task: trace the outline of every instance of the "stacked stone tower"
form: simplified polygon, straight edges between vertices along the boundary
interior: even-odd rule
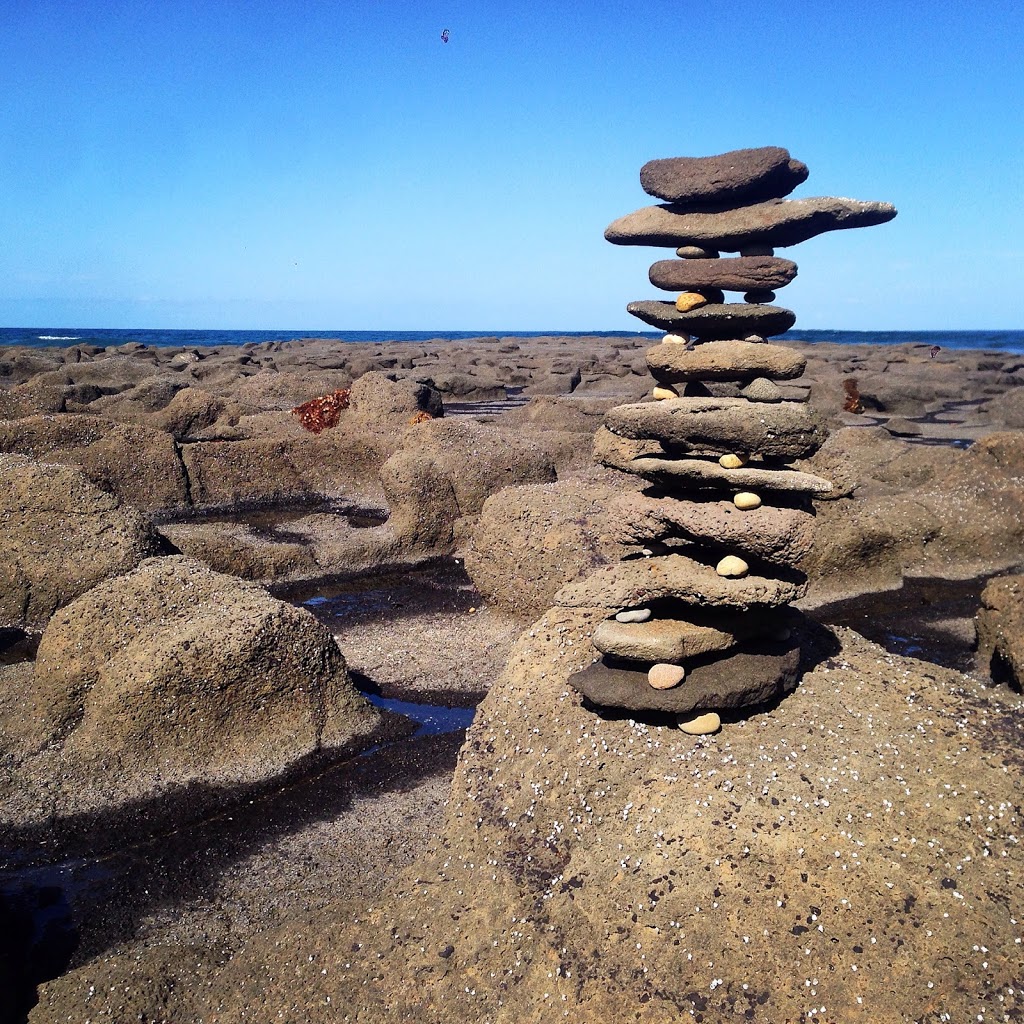
[[[763,147],[711,157],[652,160],[641,169],[641,187],[666,203],[641,209],[612,223],[604,235],[615,244],[671,246],[679,258],[658,261],[649,268],[652,285],[679,294],[675,301],[639,301],[627,307],[637,318],[669,333],[647,353],[655,401],[617,407],[608,413],[596,439],[595,456],[605,465],[643,477],[646,489],[620,499],[617,514],[633,554],[560,591],[555,602],[568,607],[606,607],[610,615],[596,627],[592,642],[602,658],[569,679],[596,706],[675,712],[681,729],[695,733],[716,731],[720,711],[759,704],[793,687],[798,679],[802,619],[788,604],[804,594],[806,580],[797,567],[811,542],[814,520],[812,497],[829,492],[830,482],[789,465],[814,453],[826,439],[826,429],[806,403],[809,389],[790,383],[802,375],[806,361],[793,351],[764,339],[793,327],[795,314],[771,303],[777,290],[795,278],[797,266],[773,252],[830,230],[875,225],[897,214],[891,204],[834,198],[782,199],[807,177],[807,168],[779,147]],[[743,303],[725,303],[726,292],[743,292]],[[722,259],[721,250],[740,255]]]

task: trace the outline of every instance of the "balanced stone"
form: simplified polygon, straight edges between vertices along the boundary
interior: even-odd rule
[[[790,492],[812,495],[823,495],[832,492],[832,484],[827,480],[804,472],[782,469],[765,469],[749,466],[734,470],[727,470],[718,465],[717,460],[707,460],[696,457],[678,458],[662,453],[630,454],[630,447],[642,449],[653,443],[624,440],[602,428],[595,436],[594,458],[605,466],[637,475],[644,476],[667,486],[672,485],[685,488],[714,488],[732,491],[753,489]]]
[[[606,414],[604,427],[625,438],[638,440],[653,439],[680,452],[724,454],[733,452],[757,453],[765,457],[792,459],[807,458],[825,442],[827,430],[819,416],[802,403],[780,403],[770,406],[761,406],[741,398],[696,398],[685,397],[657,403],[635,403],[615,407]]]
[[[806,359],[791,349],[780,345],[731,340],[709,342],[686,350],[663,343],[646,351],[647,363],[652,375],[662,384],[701,380],[746,382],[758,377],[780,380],[797,378],[805,371]]]
[[[627,624],[643,623],[650,619],[652,614],[650,608],[636,608],[621,611],[616,614],[615,618],[617,622]]]
[[[683,732],[692,735],[707,735],[718,731],[721,727],[721,717],[715,712],[707,712],[691,717],[685,715],[680,715],[677,727]]]
[[[705,296],[697,292],[688,291],[680,294],[675,301],[675,308],[680,312],[687,312],[691,310],[707,304],[708,301]]]
[[[771,379],[764,377],[757,377],[741,390],[741,396],[753,402],[775,403],[783,400],[783,392]]]
[[[683,259],[717,259],[719,255],[718,251],[696,246],[683,246],[676,249],[676,255]]]
[[[718,575],[714,569],[679,553],[665,556],[633,559],[602,566],[585,579],[571,582],[562,587],[555,596],[555,605],[562,607],[620,608],[638,601],[643,603],[672,597],[684,603],[708,607],[728,607],[744,609],[759,605],[773,607],[789,603],[802,597],[806,588],[806,577],[794,570],[787,571],[785,578],[771,578],[750,574],[740,579],[727,579]]]
[[[652,666],[648,671],[648,681],[650,686],[659,690],[670,689],[680,684],[685,677],[685,669],[680,665],[659,663]]]
[[[726,709],[743,707],[767,701],[792,688],[796,680],[800,661],[799,640],[797,636],[783,644],[757,645],[749,650],[741,648],[729,657],[688,667],[685,685],[657,692],[650,687],[646,670],[625,668],[598,661],[569,677],[569,684],[595,704],[638,711],[651,710],[681,714],[707,708]]]
[[[641,623],[620,623],[611,618],[598,623],[593,636],[594,647],[603,653],[634,661],[675,663],[716,652],[727,651],[745,640],[756,637],[777,637],[786,626],[786,620],[773,610],[769,613],[750,611],[740,614],[713,609],[687,607],[686,618],[660,618]]]
[[[782,307],[740,303],[711,303],[687,312],[679,312],[673,303],[656,300],[641,300],[628,303],[627,311],[649,325],[668,332],[684,331],[701,339],[712,340],[727,339],[755,331],[765,337],[782,333],[790,329],[796,322],[795,314]]]
[[[779,147],[761,147],[736,150],[715,156],[699,157],[680,157],[647,161],[640,170],[641,187],[649,194],[672,202],[703,203],[730,201],[750,201],[786,196],[808,177],[808,170],[805,164],[792,159],[786,149]]]
[[[752,205],[709,211],[692,211],[667,205],[645,207],[613,222],[605,231],[605,239],[616,244],[664,246],[675,247],[694,244],[726,251],[749,251],[752,246],[791,246],[828,231],[876,225],[892,220],[897,211],[891,204],[830,197],[817,197],[797,200],[773,200]]]
[[[745,456],[733,453],[729,453],[720,457],[718,461],[723,468],[730,469],[734,469],[739,468],[746,464],[749,459]]]
[[[756,289],[771,289],[783,287],[792,281],[797,273],[797,264],[787,259],[767,257],[737,257],[712,260],[664,260],[655,262],[649,269],[649,279],[653,286],[669,291],[677,291],[715,287],[728,291],[748,291]]]
[[[657,386],[652,389],[652,397],[656,400],[666,400],[679,397],[678,391],[677,391],[670,385],[666,386]]]
[[[733,501],[734,506],[740,510],[754,510],[762,507],[762,500],[756,493],[748,492],[739,492],[734,496]]]
[[[747,575],[749,571],[749,566],[746,561],[734,555],[727,555],[719,561],[716,567],[716,571],[719,576],[730,578],[741,578]]]
[[[797,565],[810,551],[813,541],[815,518],[813,511],[783,506],[762,506],[757,496],[737,494],[733,500],[680,500],[629,493],[615,500],[609,509],[618,522],[616,537],[626,543],[645,544],[670,538],[677,538],[704,545],[712,549],[738,550],[746,555],[785,565]],[[751,497],[759,503],[744,510],[735,503],[742,498],[745,505]]]
[[[743,297],[745,303],[758,304],[765,304],[773,302],[776,297],[775,291],[765,289],[755,289],[745,293]]]

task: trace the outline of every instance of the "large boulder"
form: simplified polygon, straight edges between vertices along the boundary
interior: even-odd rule
[[[188,481],[174,439],[164,431],[140,425],[115,423],[105,418],[81,414],[63,414],[30,417],[0,422],[0,451],[24,454],[41,461],[79,465],[91,481],[105,490],[112,491],[122,501],[143,510],[179,508],[189,505]]]
[[[594,471],[589,477],[573,477],[553,483],[503,489],[487,499],[465,556],[465,566],[478,590],[493,604],[522,617],[532,618],[552,605],[556,593],[568,582],[586,577],[600,566],[616,562],[628,550],[616,535],[621,523],[610,510],[615,499],[624,491],[619,479],[606,471]]]
[[[129,572],[145,558],[173,550],[140,513],[90,482],[78,466],[40,463],[18,455],[0,454],[0,627],[42,629],[56,609],[68,603],[103,580]]]
[[[6,693],[8,716],[17,716],[15,786],[1,813],[7,824],[35,824],[89,812],[118,812],[160,799],[208,804],[233,787],[258,784],[279,776],[314,754],[364,747],[380,722],[379,713],[354,690],[334,637],[306,611],[274,599],[261,587],[216,573],[195,561],[177,556],[145,560],[133,573],[100,584],[55,614],[41,639],[33,672],[14,700]]]

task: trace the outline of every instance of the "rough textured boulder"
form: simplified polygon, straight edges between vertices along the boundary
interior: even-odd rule
[[[443,405],[440,393],[429,384],[409,379],[396,379],[383,372],[373,371],[363,375],[353,382],[350,395],[349,418],[356,419],[362,424],[398,429],[408,425],[410,419],[424,412],[434,418],[443,416]]]
[[[669,291],[683,291],[713,288],[731,291],[770,290],[783,287],[795,278],[798,266],[793,262],[782,258],[763,256],[710,259],[681,259],[656,261],[649,269],[649,279],[654,286]]]
[[[976,661],[980,671],[987,672],[995,683],[1007,683],[1019,692],[1024,688],[1024,576],[1016,575],[992,579],[981,594],[981,605],[976,622],[978,648]]]
[[[622,485],[608,474],[598,474],[583,478],[571,478],[548,484],[503,489],[487,499],[465,556],[465,566],[478,590],[492,603],[524,617],[532,617],[551,605],[555,594],[568,581],[585,577],[597,566],[617,561],[627,548],[615,538],[616,520],[609,512],[609,503],[622,493]]]
[[[736,150],[714,156],[655,159],[644,164],[640,172],[640,183],[645,192],[670,202],[689,203],[752,201],[785,196],[808,177],[808,168],[802,162],[792,159],[788,151],[781,147],[770,146]]]
[[[143,510],[178,508],[189,505],[188,481],[173,438],[162,430],[133,424],[120,424],[96,416],[63,414],[51,416],[33,416],[0,423],[0,451],[24,454],[40,461],[79,465],[91,481],[105,490],[112,491],[122,501]]]
[[[659,382],[672,384],[690,381],[730,381],[747,382],[761,377],[773,380],[786,380],[799,377],[805,369],[806,358],[786,346],[731,340],[724,340],[700,345],[693,348],[673,343],[662,343],[647,350],[646,357],[650,372]]]
[[[53,612],[104,579],[129,572],[146,558],[172,549],[135,509],[121,504],[117,497],[94,486],[78,466],[38,463],[17,455],[0,455],[0,627],[43,628]]]
[[[177,556],[145,560],[133,573],[100,584],[55,614],[42,637],[30,682],[15,703],[21,759],[14,772],[19,781],[2,811],[8,825],[36,823],[84,812],[120,811],[133,804],[201,789],[214,801],[218,790],[273,779],[314,753],[365,746],[381,717],[351,686],[344,660],[332,635],[307,612],[271,598],[263,588],[219,574],[190,559]]]

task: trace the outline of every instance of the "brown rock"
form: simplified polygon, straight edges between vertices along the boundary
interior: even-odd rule
[[[831,230],[871,226],[889,221],[896,216],[896,207],[884,202],[863,202],[844,198],[817,197],[797,200],[773,200],[739,207],[696,212],[667,205],[648,206],[614,221],[605,231],[605,239],[616,244],[666,246],[702,245],[725,251],[737,251],[754,246],[791,246]]]
[[[994,579],[988,582],[981,595],[981,607],[976,618],[977,648],[976,662],[980,671],[988,673],[994,683],[1006,683],[1019,692],[1024,688],[1024,576],[1014,575]]]
[[[668,332],[685,331],[700,340],[727,339],[754,333],[764,337],[780,334],[790,329],[796,322],[795,314],[781,307],[740,303],[718,304],[714,302],[686,312],[679,312],[673,303],[654,300],[642,300],[627,304],[627,311],[647,324]]]
[[[799,644],[792,641],[788,644],[770,645],[760,650],[741,650],[702,664],[688,666],[685,680],[679,686],[658,691],[649,685],[646,671],[615,667],[602,661],[570,676],[568,683],[597,705],[637,711],[656,711],[683,713],[706,708],[717,709],[738,708],[762,703],[793,687],[796,683],[800,656]]]
[[[791,348],[780,345],[731,340],[709,342],[687,349],[678,345],[663,343],[647,350],[646,357],[651,374],[661,383],[668,384],[690,381],[729,381],[746,382],[761,377],[777,380],[788,380],[801,376],[806,366],[806,359]]]
[[[692,398],[685,397],[652,403],[628,404],[611,409],[605,417],[605,426],[610,431],[631,440],[656,440],[680,453],[715,454],[739,452],[774,458],[791,459],[807,457],[823,444],[827,435],[825,426],[806,404],[783,402],[767,406],[740,398]]]
[[[661,598],[674,598],[685,603],[709,607],[728,607],[745,609],[756,606],[775,607],[799,599],[805,591],[804,578],[798,573],[786,573],[787,578],[768,578],[752,574],[739,579],[727,579],[718,575],[713,568],[680,554],[626,560],[599,568],[584,580],[566,584],[555,596],[555,604],[562,607],[583,607],[616,609],[640,606]]]
[[[655,159],[644,164],[640,173],[641,187],[649,194],[672,202],[687,203],[749,202],[787,195],[809,175],[806,165],[791,158],[787,149],[770,146],[737,150],[714,156]]]
[[[771,257],[738,257],[711,260],[683,259],[657,261],[650,267],[649,278],[653,286],[669,291],[696,290],[707,287],[714,287],[727,291],[747,291],[760,288],[771,289],[783,287],[794,279],[797,273],[797,265],[790,260]]]

